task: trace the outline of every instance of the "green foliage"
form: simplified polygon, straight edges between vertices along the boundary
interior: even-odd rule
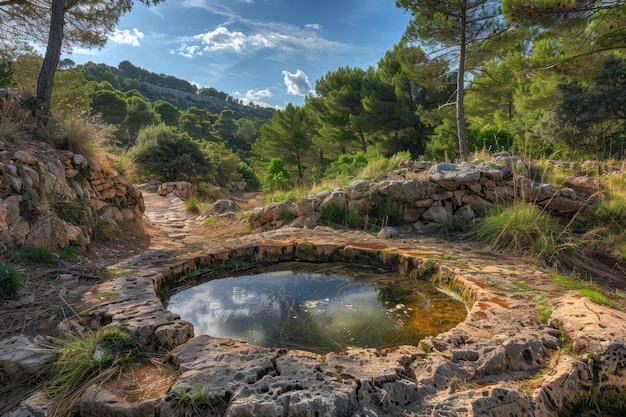
[[[617,308],[617,305],[598,288],[590,284],[584,283],[569,276],[554,272],[551,272],[550,275],[554,284],[562,286],[569,290],[578,290],[580,295],[588,298],[596,304],[603,305],[613,308]]]
[[[5,296],[11,298],[15,298],[22,286],[21,278],[20,278],[23,272],[13,264],[2,260],[0,260],[0,296]]]
[[[248,165],[242,161],[238,165],[238,172],[247,185],[247,189],[254,190],[261,190],[261,184],[253,169]]]
[[[280,158],[284,165],[296,172],[300,181],[304,180],[304,167],[305,159],[313,144],[313,137],[315,130],[315,126],[306,109],[302,107],[297,107],[289,103],[284,110],[279,110],[275,112],[270,122],[261,126],[261,136],[253,145],[253,152],[265,160]]]
[[[199,214],[201,210],[200,207],[200,202],[199,198],[195,196],[190,196],[185,202],[185,207],[183,208],[183,212],[193,214]]]
[[[209,171],[209,166],[201,151],[201,147],[187,135],[179,132],[174,128],[161,124],[147,127],[139,132],[136,143],[129,151],[130,157],[134,159],[137,169],[137,175],[142,179],[147,179],[155,178],[163,181],[194,180],[203,178]]]
[[[206,142],[198,142],[206,165],[204,176],[204,180],[222,186],[229,186],[232,182],[242,180],[239,172],[241,161],[237,155],[225,147],[224,143]]]
[[[348,227],[348,228],[361,229],[365,227],[365,221],[356,210],[341,206],[332,202],[322,207],[320,215],[320,222],[330,224],[339,224]]]
[[[99,243],[107,241],[110,239],[113,233],[113,230],[110,224],[101,218],[97,218],[92,229],[92,240]]]
[[[402,208],[400,204],[396,202],[390,200],[384,199],[386,200],[375,201],[372,206],[371,213],[372,216],[379,220],[381,225],[390,226],[395,226],[400,224],[402,220]]]
[[[520,250],[535,247],[537,251],[544,245],[555,244],[554,239],[559,231],[558,221],[535,206],[523,203],[518,203],[508,207],[498,208],[480,222],[477,228],[477,235],[488,242],[492,248]]]
[[[56,415],[64,415],[63,410],[67,411],[73,404],[77,393],[82,389],[86,388],[85,384],[100,373],[108,369],[125,365],[132,358],[138,354],[138,349],[132,338],[131,334],[116,327],[106,327],[97,331],[77,336],[71,334],[62,340],[58,340],[58,356],[52,365],[51,376],[46,389],[57,405],[53,408],[60,413]]]
[[[62,199],[64,200],[55,201],[53,204],[53,208],[59,218],[68,222],[75,225],[80,225],[83,213],[87,214],[87,204],[86,200],[82,199],[70,200]]]
[[[11,61],[5,60],[4,59],[0,61],[0,88],[12,86],[14,84],[13,77],[14,71],[13,66]]]
[[[203,411],[209,410],[214,412],[216,406],[224,407],[227,405],[222,398],[216,394],[209,392],[206,387],[198,386],[197,385],[190,391],[179,391],[172,393],[177,402],[177,406],[184,408],[190,408],[191,413],[194,415],[202,415]]]
[[[325,171],[325,178],[329,179],[340,178],[348,178],[353,177],[364,168],[368,164],[370,160],[366,154],[362,152],[349,155],[342,155],[329,165],[329,166]]]
[[[283,163],[282,159],[278,158],[272,158],[268,167],[266,176],[263,181],[263,192],[271,192],[290,189],[289,176],[288,172]]]
[[[540,323],[546,324],[555,308],[551,303],[549,298],[545,294],[536,295],[532,300],[535,305],[535,309],[538,311],[538,319]]]
[[[21,248],[11,249],[5,253],[5,257],[9,262],[14,263],[31,262],[44,264],[53,262],[54,257],[53,253],[49,250],[44,248],[40,248],[20,247]]]

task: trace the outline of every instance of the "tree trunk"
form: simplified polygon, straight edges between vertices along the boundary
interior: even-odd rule
[[[65,0],[53,0],[52,5],[50,27],[48,42],[44,59],[37,83],[37,98],[46,112],[50,109],[52,91],[54,76],[60,59],[63,37],[63,32],[65,8]]]
[[[467,9],[465,6],[462,11],[461,18],[460,48],[458,72],[457,77],[457,101],[456,105],[457,121],[457,128],[460,154],[459,158],[461,162],[467,161],[468,155],[465,121],[464,106],[464,84],[465,62],[466,49]]]

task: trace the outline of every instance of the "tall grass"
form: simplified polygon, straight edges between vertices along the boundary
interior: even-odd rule
[[[570,223],[563,223],[558,217],[552,216],[535,205],[522,202],[515,202],[510,206],[497,208],[479,222],[475,230],[477,236],[488,243],[490,248],[512,250],[528,253],[546,266],[560,268],[579,268],[584,267],[584,259],[591,259],[591,254],[601,238],[596,228],[580,234],[575,233]]]
[[[137,348],[130,333],[123,331],[116,327],[106,327],[94,332],[78,336],[70,335],[66,339],[58,341],[59,347],[57,348],[58,356],[52,365],[51,378],[46,389],[55,402],[50,411],[53,416],[70,415],[70,410],[80,395],[97,377],[109,375],[123,367],[137,354]]]

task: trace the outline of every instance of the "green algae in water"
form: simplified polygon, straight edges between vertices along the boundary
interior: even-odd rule
[[[412,279],[397,273],[378,273],[334,264],[316,265],[297,263],[275,265],[256,274],[212,280],[174,295],[170,299],[168,308],[193,324],[196,335],[203,334],[246,341],[260,346],[307,350],[318,353],[341,352],[353,347],[382,349],[408,344],[416,345],[422,338],[449,330],[465,319],[467,312],[464,303],[439,291],[429,282]]]

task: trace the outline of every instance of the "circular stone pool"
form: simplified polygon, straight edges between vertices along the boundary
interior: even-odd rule
[[[212,280],[181,292],[170,297],[168,308],[193,324],[195,333],[246,341],[260,346],[307,350],[318,353],[341,352],[351,347],[374,348],[385,348],[408,344],[417,344],[422,338],[449,330],[465,319],[467,310],[463,302],[439,290],[431,282],[412,279],[397,273],[377,273],[370,270],[334,264],[283,263],[260,269],[254,274]]]

